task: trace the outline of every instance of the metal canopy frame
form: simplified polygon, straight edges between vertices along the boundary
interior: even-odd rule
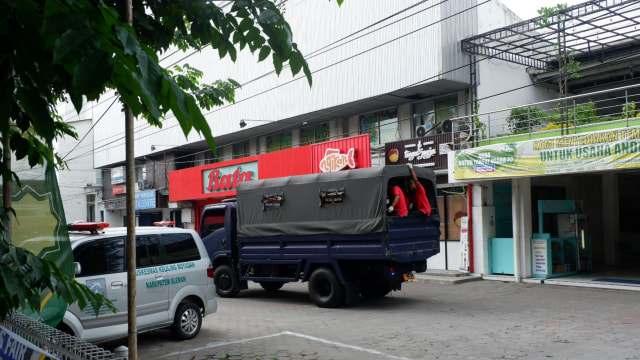
[[[559,14],[547,18],[548,25],[544,25],[542,16],[468,38],[462,41],[462,51],[470,55],[480,55],[524,65],[543,72],[559,71],[559,53],[561,49],[564,54],[571,53],[576,61],[584,62],[593,61],[603,61],[606,55],[619,54],[634,48],[637,55],[640,42],[640,0],[594,0],[563,9]]]

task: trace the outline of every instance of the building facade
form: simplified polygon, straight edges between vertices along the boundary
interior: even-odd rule
[[[512,49],[474,41],[478,37],[500,43],[499,32],[505,29],[533,43],[549,45],[551,37],[538,24],[540,19],[523,21],[497,1],[485,2],[454,0],[439,4],[406,0],[380,3],[373,7],[365,0],[346,1],[341,7],[309,0],[286,4],[286,17],[313,73],[313,87],[309,87],[304,76],[291,77],[285,70],[277,77],[267,61],[256,64],[257,58],[249,53],[240,53],[236,62],[221,59],[210,49],[197,53],[174,52],[161,57],[164,66],[187,63],[205,72],[204,82],[231,77],[243,85],[236,93],[236,101],[205,113],[217,143],[215,154],[197,134],[183,134],[174,118],[165,119],[162,128],[150,127],[145,121],[137,121],[135,132],[136,180],[136,214],[139,225],[169,219],[188,227],[196,227],[199,200],[217,201],[230,194],[180,197],[186,185],[202,191],[204,184],[181,181],[180,176],[197,170],[222,168],[252,161],[263,155],[273,169],[280,167],[282,152],[360,135],[369,136],[369,166],[389,165],[391,149],[400,155],[393,164],[411,163],[432,168],[438,173],[439,205],[442,214],[442,253],[430,260],[429,267],[439,269],[460,269],[464,217],[470,221],[470,265],[462,269],[476,274],[493,274],[489,245],[493,238],[513,238],[515,230],[523,238],[532,238],[533,210],[525,200],[537,193],[539,199],[572,199],[596,191],[593,187],[573,193],[576,174],[558,177],[482,179],[456,176],[450,165],[467,150],[499,142],[516,142],[510,111],[517,106],[539,103],[541,110],[552,111],[560,91],[553,75],[559,68],[536,68],[526,61],[514,61],[503,54],[526,59],[533,49],[508,38],[501,43],[519,45]],[[102,198],[96,202],[101,219],[116,225],[125,225],[124,182],[124,117],[118,106],[111,106],[117,98],[105,96],[100,102],[86,105],[93,115],[93,164],[104,172]],[[573,81],[574,89],[565,89],[565,96],[615,88],[614,82],[598,89],[604,71],[582,65],[590,75]],[[510,257],[516,263],[513,277],[530,276],[530,243],[517,241]],[[597,175],[602,186],[580,183],[611,192],[610,182],[621,185],[610,177]],[[592,1],[584,3],[616,10],[624,1],[607,2]],[[514,224],[510,234],[495,233],[497,221]],[[587,211],[612,198],[607,196],[596,202],[584,199]],[[623,106],[601,94],[602,107]],[[523,209],[507,206],[490,210],[500,198]],[[577,23],[584,12],[576,10],[567,14]],[[593,264],[605,263],[603,255],[594,253]],[[607,53],[620,60],[623,49]],[[595,235],[605,222],[591,228]]]

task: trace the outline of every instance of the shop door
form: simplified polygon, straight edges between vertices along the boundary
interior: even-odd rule
[[[512,190],[510,184],[494,184],[493,189],[495,212],[495,226],[496,238],[512,238],[513,234],[512,216]]]

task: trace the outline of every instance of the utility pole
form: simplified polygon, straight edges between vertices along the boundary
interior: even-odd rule
[[[135,222],[135,167],[134,158],[135,154],[134,149],[134,118],[131,108],[125,103],[125,145],[126,159],[125,163],[126,171],[126,206],[127,228],[126,251],[127,273],[127,289],[128,301],[127,305],[128,317],[128,360],[137,360],[137,338],[136,287],[136,245]],[[132,0],[126,0],[126,19],[129,25],[133,27],[132,4]]]

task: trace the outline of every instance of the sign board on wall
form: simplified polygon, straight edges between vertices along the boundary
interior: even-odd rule
[[[468,232],[468,216],[464,216],[460,218],[461,222],[460,227],[460,259],[459,270],[465,272],[469,272],[469,255]]]
[[[258,162],[250,162],[236,165],[217,168],[204,170],[202,171],[203,183],[202,193],[213,193],[232,190],[235,190],[238,184],[244,181],[259,180],[258,166]]]
[[[511,143],[482,146],[478,148],[466,149],[456,151],[453,172],[455,180],[479,179],[526,176],[574,173],[613,169],[640,168],[640,126],[604,131]]]
[[[126,168],[122,167],[111,168],[111,183],[113,184],[117,184],[124,183],[126,179],[125,176],[125,169]]]
[[[121,194],[126,193],[126,185],[116,185],[112,186],[112,194]]]
[[[411,164],[432,168],[447,168],[447,157],[451,144],[451,133],[442,134],[432,135],[416,138],[391,142],[385,144],[385,165],[391,165],[413,163]]]
[[[148,209],[152,209],[156,208],[156,190],[146,190],[144,191],[136,191],[135,196],[135,210]]]
[[[371,167],[370,144],[370,139],[369,134],[364,134],[356,136],[324,142],[310,145],[312,157],[305,161],[311,161],[312,167],[311,172],[315,173],[337,171],[342,171],[357,168],[364,168]]]
[[[169,201],[173,202],[222,198],[235,196],[236,186],[243,181],[309,174],[322,172],[321,163],[325,164],[325,169],[336,169],[343,165],[342,172],[352,168],[364,168],[371,167],[370,144],[369,134],[355,136],[309,145],[277,151],[190,168],[173,171],[169,172]]]
[[[533,267],[532,271],[534,275],[547,275],[548,262],[547,255],[547,239],[532,239],[533,259]]]

